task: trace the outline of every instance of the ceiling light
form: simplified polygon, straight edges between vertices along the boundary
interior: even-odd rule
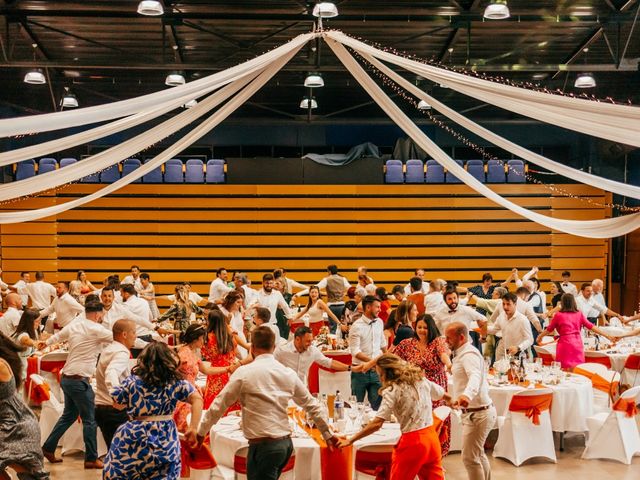
[[[546,73],[536,73],[532,75],[532,78],[535,80],[542,80],[546,78],[547,78],[548,74]]]
[[[420,100],[417,107],[420,110],[430,110],[432,107],[429,103],[424,100]]]
[[[495,20],[505,19],[510,17],[510,13],[507,4],[507,0],[492,0],[485,9],[483,16],[485,18]]]
[[[75,94],[71,93],[69,89],[65,87],[65,93],[60,102],[61,107],[66,108],[77,108],[79,105],[78,100]]]
[[[579,88],[593,88],[597,85],[595,79],[591,73],[582,73],[578,75],[574,84],[574,87]]]
[[[24,78],[24,82],[30,84],[46,84],[46,79],[42,69],[34,69],[28,72],[27,72]]]
[[[299,107],[302,109],[307,109],[311,108],[312,109],[316,109],[318,106],[316,99],[312,97],[310,100],[309,97],[304,97],[300,103]]]
[[[324,82],[322,76],[318,73],[309,73],[305,79],[304,83],[304,87],[313,88],[324,87]]]
[[[163,15],[164,11],[163,7],[161,2],[156,0],[144,0],[140,1],[137,9],[137,13],[142,15],[149,16],[158,16]]]
[[[449,87],[446,85],[441,83],[440,85],[439,83],[439,87],[444,89],[448,89]]]
[[[338,16],[338,10],[335,4],[331,2],[322,2],[315,5],[312,12],[313,16],[323,18],[332,18]]]
[[[174,72],[167,75],[165,82],[166,85],[171,86],[177,86],[184,85],[185,83],[185,79],[183,75],[178,72]]]
[[[183,107],[189,109],[187,108],[191,108],[197,105],[197,103],[198,103],[196,99],[194,99],[184,104]]]

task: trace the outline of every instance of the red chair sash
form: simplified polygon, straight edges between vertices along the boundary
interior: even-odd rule
[[[50,399],[50,391],[49,387],[46,383],[40,385],[34,384],[30,392],[30,398],[34,404],[38,404],[42,404],[41,403]]]
[[[612,407],[614,411],[623,412],[625,413],[627,417],[633,417],[638,414],[638,409],[634,398],[628,398],[630,399],[623,398],[619,398],[616,402]]]
[[[186,441],[180,438],[181,454],[181,477],[189,477],[191,468],[198,470],[207,470],[215,468],[217,464],[209,448],[209,437],[207,434],[204,444],[194,449],[189,446]]]
[[[295,333],[296,329],[300,327],[305,326],[304,322],[292,322],[290,325],[290,329],[291,333]],[[315,337],[315,334],[314,335]]]
[[[593,356],[585,355],[585,361],[589,363],[594,363],[601,364],[605,366],[609,369],[611,368],[611,361],[609,357],[607,356]]]
[[[41,359],[40,366],[40,370],[49,372],[57,376],[59,382],[61,377],[61,372],[66,363],[66,360],[60,360],[42,361]]]
[[[38,357],[34,356],[27,357],[27,369],[25,381],[25,388],[28,393],[30,391],[31,383],[31,375],[39,373]]]
[[[307,381],[309,390],[312,393],[319,393],[319,378],[318,373],[319,369],[336,373],[337,371],[330,368],[321,367],[321,366],[314,362],[309,369],[308,377]],[[352,358],[350,354],[346,353],[334,355],[330,353],[324,352],[327,356],[342,363],[351,364]]]
[[[356,451],[355,470],[370,476],[375,476],[376,480],[389,480],[392,455],[392,452],[376,452]]]
[[[640,370],[640,354],[631,354],[627,359],[623,368],[635,370]]]
[[[542,352],[537,352],[538,357],[542,359],[543,363],[543,365],[548,366],[549,366],[555,361],[552,355],[548,353]]]
[[[534,425],[540,425],[539,417],[542,412],[551,409],[553,394],[544,394],[546,395],[526,396],[514,396],[511,401],[509,407],[509,411],[525,413],[526,416],[531,419]]]

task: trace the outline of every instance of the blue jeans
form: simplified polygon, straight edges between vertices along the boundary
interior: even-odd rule
[[[343,311],[345,307],[344,303],[336,305],[329,305],[329,308],[334,315],[340,320]],[[331,318],[329,316],[329,328],[331,334],[335,334],[337,329],[338,324]]]
[[[358,402],[363,402],[366,394],[373,410],[377,410],[379,408],[381,401],[378,391],[381,387],[381,383],[377,373],[373,369],[365,373],[357,372],[351,372],[351,382],[352,394],[356,396]]]
[[[87,379],[76,379],[63,376],[61,380],[61,387],[64,394],[65,403],[63,412],[43,446],[43,450],[50,452],[55,452],[60,439],[71,425],[76,421],[79,415],[83,424],[83,438],[85,445],[85,461],[94,461],[98,459],[97,444],[97,428],[95,418],[95,396],[92,388]]]

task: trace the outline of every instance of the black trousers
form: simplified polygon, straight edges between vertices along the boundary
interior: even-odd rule
[[[109,449],[114,435],[118,427],[128,421],[128,416],[126,410],[118,410],[111,406],[103,405],[96,405],[95,414],[96,422],[101,431],[108,449]]]
[[[247,461],[247,480],[277,480],[280,476],[283,470],[290,458],[293,452],[293,447],[291,439],[287,439],[264,442],[249,446]]]

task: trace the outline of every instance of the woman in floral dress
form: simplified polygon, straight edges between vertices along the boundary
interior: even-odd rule
[[[171,319],[174,321],[174,329],[184,333],[190,324],[192,311],[197,314],[201,314],[202,310],[190,300],[188,291],[185,285],[179,285],[175,287],[175,300],[171,307],[162,315],[158,318],[158,322],[162,322]]]
[[[451,367],[450,351],[445,339],[441,336],[433,319],[430,315],[424,314],[419,316],[416,322],[415,334],[414,338],[406,339],[400,342],[395,349],[394,353],[404,360],[422,368],[427,379],[439,385],[446,390],[448,385],[446,370]],[[447,455],[449,448],[449,434],[446,441],[442,445],[442,454]],[[445,404],[442,400],[432,402],[434,409]],[[450,433],[450,418],[445,421],[444,428]]]
[[[186,433],[187,438],[195,438],[202,411],[202,397],[189,382],[180,377],[178,357],[168,346],[160,342],[153,342],[148,345],[140,355],[131,375],[110,392],[115,403],[127,409],[130,420],[118,427],[106,458],[103,473],[103,480],[141,479],[150,480],[178,480],[181,470],[181,452],[177,429],[173,419],[173,413],[178,401],[189,402],[193,409],[189,427]]]

